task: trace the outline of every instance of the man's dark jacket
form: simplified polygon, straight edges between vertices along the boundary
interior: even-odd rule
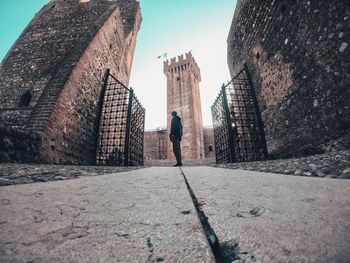
[[[175,116],[172,118],[171,125],[170,136],[172,135],[179,140],[181,140],[182,134],[182,129],[181,118],[179,116]]]

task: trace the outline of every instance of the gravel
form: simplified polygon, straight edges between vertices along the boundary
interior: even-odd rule
[[[350,179],[350,150],[343,150],[341,151],[335,151],[311,156],[288,159],[283,159],[249,162],[239,163],[217,164],[211,166],[233,169],[239,169],[284,174],[297,176],[320,177],[346,179]]]
[[[241,169],[255,171],[283,174],[294,176],[302,176],[327,178],[350,179],[350,150],[343,150],[329,152],[322,154],[298,158],[270,160],[251,162],[238,163],[216,164],[214,159],[192,160],[184,161],[184,166],[193,166],[204,165],[232,169]],[[143,168],[141,167],[124,167],[102,166],[84,166],[62,165],[36,164],[26,164],[4,163],[0,165],[0,186],[62,180],[72,179],[84,176],[95,176],[128,171]],[[154,166],[172,166],[176,162],[173,160],[145,160],[145,167]]]
[[[6,163],[2,163],[0,166],[0,186],[4,186],[11,185],[31,183],[53,181],[61,180],[72,179],[84,176],[96,176],[101,175],[128,171],[138,169],[142,167],[123,167],[101,166],[84,166],[62,165],[36,164],[24,164]]]

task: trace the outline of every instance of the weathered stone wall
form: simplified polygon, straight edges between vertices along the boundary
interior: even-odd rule
[[[265,128],[268,150],[270,154],[282,156],[304,154],[317,152],[320,145],[325,141],[343,136],[349,130],[350,124],[350,58],[350,31],[350,7],[347,1],[336,0],[316,1],[265,1],[239,0],[235,12],[227,42],[228,46],[228,63],[232,78],[242,67],[245,62],[251,72],[253,82],[257,96]]]
[[[144,158],[147,160],[162,160],[167,159],[168,134],[166,130],[162,130],[156,131],[158,130],[154,131],[146,131],[144,137]]]
[[[204,140],[205,158],[211,158],[215,157],[215,151],[214,136],[214,132],[212,127],[205,127],[203,130]]]
[[[9,128],[5,128],[0,126],[0,163],[9,162],[21,162],[32,163],[41,162],[39,152],[40,147],[42,140],[40,134],[31,132],[20,131],[16,129]]]
[[[40,150],[43,161],[58,163],[93,163],[95,154],[95,141],[97,129],[96,117],[100,97],[102,77],[106,68],[110,68],[112,74],[126,85],[128,84],[137,33],[141,22],[141,17],[138,2],[132,0],[128,1],[99,1],[95,0],[85,3],[81,3],[72,0],[68,1],[56,0],[49,3],[37,14],[4,60],[0,72],[1,93],[0,104],[0,116],[2,124],[32,131],[39,131],[42,135],[43,140]],[[29,105],[20,106],[23,95],[30,91],[31,97]],[[19,114],[22,118],[18,119]]]
[[[201,80],[200,71],[196,62],[189,51],[184,59],[183,55],[179,56],[177,60],[173,58],[169,61],[164,61],[164,73],[167,78],[167,122],[168,132],[170,132],[171,122],[171,112],[175,110],[182,119],[183,131],[183,137],[181,142],[182,156],[183,159],[199,159],[204,158],[203,127],[202,122],[202,114],[200,100],[199,83]],[[171,159],[175,158],[172,152],[171,142],[168,142],[168,158]]]

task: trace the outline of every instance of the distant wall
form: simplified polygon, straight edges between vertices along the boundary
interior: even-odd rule
[[[144,136],[144,158],[147,160],[162,160],[167,159],[167,148],[168,138],[169,140],[168,134],[166,130],[161,130],[163,131],[146,131]]]
[[[227,42],[228,46],[228,65],[233,78],[245,62],[249,66],[265,128],[268,150],[271,155],[287,156],[317,152],[322,143],[333,138],[339,138],[349,131],[350,125],[350,58],[350,31],[350,9],[347,1],[336,0],[316,1],[304,1],[300,0],[292,1],[264,1],[238,0]]]
[[[170,152],[170,155],[173,155],[171,144],[170,145],[170,149],[168,148],[169,136],[167,130],[160,131],[145,131],[144,152],[144,158],[147,160],[161,160],[168,159],[167,153]],[[215,157],[214,137],[212,128],[204,128],[203,131],[204,136],[204,140],[205,158],[211,158]],[[209,146],[212,146],[213,151],[209,152]],[[181,144],[182,147],[182,141]]]
[[[91,1],[83,4],[76,1],[68,1],[56,0],[49,3],[39,12],[28,26],[4,60],[0,72],[0,115],[1,125],[39,133],[43,136],[40,151],[41,159],[46,162],[61,163],[73,163],[90,164],[94,163],[95,150],[95,140],[98,126],[97,115],[101,92],[102,77],[106,68],[110,68],[112,74],[126,85],[128,85],[137,34],[141,21],[139,5],[137,1]]]
[[[205,157],[206,158],[211,158],[215,157],[215,152],[214,135],[213,128],[205,127],[203,130],[204,139]],[[210,147],[211,145],[211,150],[213,151],[210,151]]]

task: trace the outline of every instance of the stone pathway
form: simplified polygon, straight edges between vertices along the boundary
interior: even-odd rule
[[[350,180],[334,180],[327,178],[294,177],[285,175],[247,171],[223,169],[204,167],[183,167],[182,169],[198,201],[199,207],[208,218],[208,222],[217,235],[224,258],[229,262],[325,262],[350,262],[350,252],[349,248],[350,240],[350,201],[349,197],[350,189]]]
[[[320,177],[346,179],[350,179],[350,150],[341,150],[337,151],[332,151],[322,154],[305,157],[290,159],[267,160],[265,161],[238,163],[222,164],[215,164],[215,158],[199,160],[184,160],[184,166],[200,166],[207,165],[222,168],[237,169],[284,174],[299,176]],[[17,164],[13,163],[3,164],[0,163],[0,186],[29,183],[53,181],[77,178],[87,176],[94,176],[113,173],[123,172],[142,168],[140,167],[123,167],[101,166],[84,166],[62,165],[26,164]],[[145,167],[158,166],[166,167],[173,165],[175,161],[169,160],[145,160]]]
[[[350,262],[350,252],[348,248],[350,241],[350,202],[349,198],[350,181],[325,178],[312,178],[208,167],[153,167],[95,177],[80,177],[74,180],[67,180],[29,184],[4,186],[0,188],[0,262],[242,262]]]
[[[196,215],[196,211],[178,168],[148,168],[134,171],[95,177],[87,177],[71,180],[1,187],[0,193],[0,262],[140,262],[213,262],[213,257]]]
[[[183,160],[183,165],[186,166],[200,166],[211,165],[215,165],[215,158],[205,158],[207,159],[191,160]],[[145,160],[145,166],[149,167],[160,166],[160,167],[173,166],[176,162],[176,160]]]

